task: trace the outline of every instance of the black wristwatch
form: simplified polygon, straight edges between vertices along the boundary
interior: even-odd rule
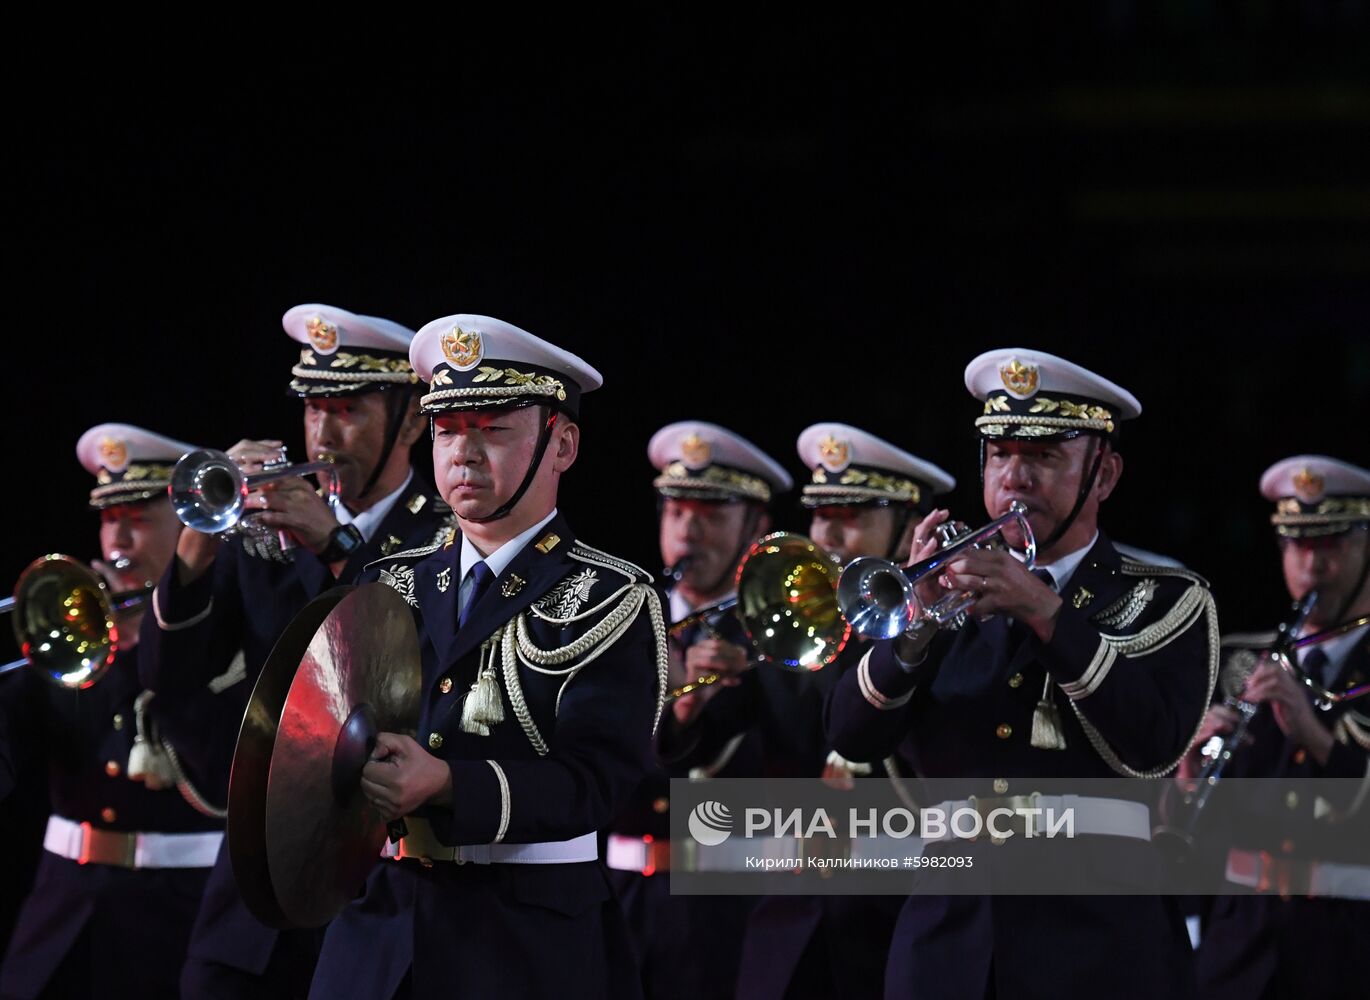
[[[327,546],[319,555],[320,560],[327,564],[346,560],[364,544],[364,539],[359,529],[353,524],[340,525],[330,534]]]

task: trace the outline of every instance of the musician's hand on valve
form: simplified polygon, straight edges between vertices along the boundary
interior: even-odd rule
[[[1326,763],[1332,747],[1333,737],[1329,729],[1319,721],[1307,693],[1289,673],[1276,663],[1264,662],[1248,677],[1242,697],[1252,703],[1270,703],[1277,725],[1287,737],[1307,749],[1310,755],[1321,765]]]
[[[1197,779],[1205,764],[1205,759],[1200,751],[1215,736],[1225,736],[1233,731],[1241,719],[1236,710],[1225,705],[1212,705],[1206,712],[1194,741],[1178,765],[1176,776],[1181,782],[1192,782]]]
[[[976,594],[976,599],[967,612],[977,616],[1008,615],[1030,627],[1042,642],[1050,642],[1063,602],[1055,591],[1031,572],[1008,552],[1001,549],[967,549],[952,561],[941,576],[941,584],[951,589]]]
[[[425,804],[450,805],[453,798],[450,769],[445,761],[432,755],[410,736],[383,732],[378,734],[375,747],[361,775],[361,790],[387,821],[411,814]]]
[[[249,510],[257,510],[259,523],[275,528],[288,530],[300,544],[317,555],[327,547],[330,536],[339,524],[324,498],[319,495],[310,481],[300,477],[289,477],[263,485],[255,505],[249,502]]]
[[[717,673],[721,676],[717,682],[675,700],[672,709],[677,721],[683,724],[691,723],[718,688],[734,686],[740,683],[740,675],[752,667],[745,648],[720,638],[707,638],[695,643],[686,650],[683,659],[686,682],[692,683],[709,674]]]
[[[934,555],[941,547],[941,541],[936,529],[948,521],[949,511],[945,509],[935,509],[920,521],[914,531],[907,566],[911,566]],[[928,607],[940,600],[948,592],[937,582],[936,575],[929,575],[914,588],[918,598],[923,607]]]

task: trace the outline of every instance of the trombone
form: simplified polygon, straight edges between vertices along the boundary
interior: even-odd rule
[[[252,522],[247,519],[246,502],[250,492],[266,484],[288,478],[318,474],[325,488],[329,507],[335,510],[340,501],[340,483],[333,471],[335,463],[331,455],[317,462],[290,464],[282,447],[278,459],[266,464],[260,473],[245,474],[226,453],[215,449],[200,449],[183,455],[174,468],[168,490],[177,517],[187,527],[209,534],[218,534],[248,529]]]
[[[12,612],[14,634],[24,657],[0,667],[0,675],[28,664],[51,683],[69,689],[86,689],[102,678],[112,664],[118,647],[118,616],[140,609],[154,591],[152,585],[114,594],[95,572],[67,555],[50,554],[37,559],[24,570],[17,583],[13,597],[0,601],[0,613]]]
[[[807,537],[789,532],[774,532],[752,543],[736,570],[736,596],[705,607],[672,624],[672,634],[701,622],[712,629],[721,615],[734,614],[740,620],[752,648],[761,658],[793,671],[817,671],[835,659],[845,646],[852,632],[837,607],[836,586],[840,572],[836,561]],[[716,683],[722,675],[712,672],[669,692],[666,700],[674,700]]]
[[[1005,515],[978,529],[944,539],[942,548],[932,556],[905,568],[880,558],[864,557],[852,561],[842,573],[837,590],[837,601],[845,618],[857,634],[875,639],[892,639],[921,620],[932,621],[939,629],[955,621],[977,598],[971,593],[950,593],[931,605],[925,605],[916,594],[916,585],[939,571],[967,548],[984,548],[1011,523],[1017,523],[1024,537],[1025,551],[1024,565],[1030,570],[1035,564],[1036,541],[1028,520],[1025,506],[1014,500]]]
[[[1307,673],[1299,666],[1293,654],[1306,647],[1316,645],[1348,633],[1370,623],[1370,615],[1364,615],[1313,634],[1296,639],[1289,644],[1287,653],[1277,659],[1281,667],[1292,674],[1294,678],[1312,693],[1316,707],[1324,711],[1328,710],[1335,704],[1360,698],[1370,692],[1370,682],[1354,685],[1342,691],[1334,692]]]

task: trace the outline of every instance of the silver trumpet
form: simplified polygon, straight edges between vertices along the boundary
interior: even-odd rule
[[[1030,570],[1035,564],[1036,540],[1027,518],[1027,509],[1015,500],[1005,515],[977,529],[944,540],[944,547],[932,556],[905,568],[885,559],[863,557],[852,561],[842,572],[837,591],[837,600],[843,615],[857,634],[878,639],[893,639],[919,621],[929,621],[939,628],[954,622],[978,597],[972,592],[952,592],[926,607],[917,596],[916,587],[923,580],[939,572],[966,549],[987,547],[1009,523],[1018,523],[1024,539],[1025,566]]]
[[[318,475],[327,495],[328,506],[335,509],[340,501],[340,486],[331,457],[321,461],[291,464],[286,456],[286,449],[282,447],[278,458],[265,464],[261,472],[246,475],[225,452],[212,449],[200,449],[183,455],[173,469],[169,493],[177,517],[187,527],[209,534],[220,534],[234,531],[253,530],[245,506],[250,492],[268,483],[292,477]],[[284,550],[293,547],[293,540],[287,541],[287,533],[281,532],[281,545]]]

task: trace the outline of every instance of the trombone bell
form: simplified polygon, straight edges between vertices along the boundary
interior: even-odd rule
[[[13,626],[16,639],[27,662],[53,684],[70,689],[88,688],[99,680],[114,662],[118,637],[113,602],[103,581],[91,570],[66,555],[49,554],[38,559],[23,571],[16,585],[13,607]]]
[[[809,539],[796,534],[778,531],[755,542],[739,568],[737,586],[739,614],[753,648],[770,660],[794,670],[816,671],[835,659],[848,640],[851,632],[838,607],[835,592],[840,573],[837,562]]]

